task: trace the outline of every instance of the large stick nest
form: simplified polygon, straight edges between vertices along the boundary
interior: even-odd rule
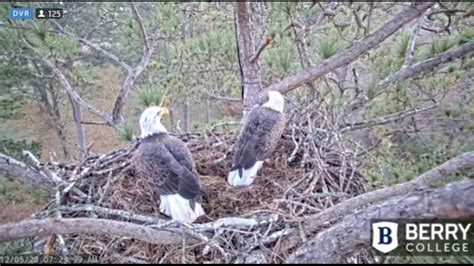
[[[296,123],[294,119],[288,126],[271,157],[265,161],[253,185],[242,188],[230,187],[225,180],[232,161],[232,149],[238,134],[237,130],[225,132],[211,131],[178,135],[187,145],[193,155],[196,170],[207,193],[199,198],[207,215],[199,219],[196,224],[209,223],[221,218],[236,217],[250,218],[267,221],[257,225],[227,226],[206,233],[215,245],[210,247],[205,243],[198,244],[156,245],[117,236],[67,235],[64,243],[48,241],[46,249],[58,252],[66,248],[73,254],[99,256],[101,262],[167,262],[171,263],[192,262],[202,263],[207,262],[283,262],[291,250],[280,244],[285,241],[285,229],[297,228],[302,220],[343,200],[366,192],[366,183],[359,172],[351,152],[342,148],[334,134],[324,134],[314,133],[313,123]],[[154,199],[146,181],[135,177],[129,160],[140,141],[136,141],[128,147],[99,156],[92,156],[79,163],[68,165],[48,162],[45,166],[64,180],[75,184],[60,186],[61,193],[35,217],[44,218],[61,210],[62,217],[94,217],[142,223],[113,213],[90,211],[76,206],[93,205],[161,219],[170,219],[159,213],[158,203]]]

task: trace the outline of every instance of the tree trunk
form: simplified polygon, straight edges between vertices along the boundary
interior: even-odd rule
[[[254,30],[251,20],[251,9],[250,7],[251,3],[245,2],[237,2],[235,5],[235,27],[239,60],[240,60],[242,77],[243,95],[244,113],[248,111],[257,101],[257,97],[262,89],[261,78],[261,66],[258,58],[251,63],[251,59],[254,53],[255,53]]]

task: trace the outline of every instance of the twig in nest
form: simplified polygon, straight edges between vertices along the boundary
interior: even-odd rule
[[[57,235],[57,238],[58,240],[63,254],[65,255],[69,254],[69,252],[66,246],[65,241],[62,235]],[[61,193],[59,189],[59,187],[57,187],[55,198],[57,208],[59,208],[61,206],[62,200]],[[62,218],[62,214],[60,210],[58,209],[56,212],[56,216],[59,220],[60,219]]]

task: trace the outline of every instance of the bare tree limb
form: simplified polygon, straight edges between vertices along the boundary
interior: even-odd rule
[[[130,70],[127,75],[122,85],[116,100],[114,106],[112,113],[112,120],[114,125],[116,125],[122,121],[121,115],[129,93],[138,77],[145,69],[153,53],[157,43],[159,30],[157,28],[152,41],[149,45],[148,41],[144,40],[146,46],[148,45],[148,49],[145,49],[144,53],[139,63]]]
[[[22,182],[27,183],[31,183],[45,187],[50,189],[54,182],[45,175],[41,173],[41,171],[31,166],[26,165],[26,164],[4,154],[0,153],[0,172],[5,173],[10,176],[19,178]]]
[[[81,123],[82,118],[81,105],[68,93],[69,98],[72,106],[73,116],[76,129],[77,141],[77,145],[79,149],[81,157],[83,158],[87,156],[86,147],[86,138],[84,129]]]
[[[151,224],[164,228],[164,226],[168,226],[171,228],[170,224],[172,221],[149,216],[134,213],[123,210],[114,209],[88,204],[77,204],[79,205],[63,206],[56,209],[64,213],[75,212],[95,212],[104,215],[112,215],[135,221]],[[199,231],[211,231],[225,227],[249,227],[266,224],[276,221],[278,219],[278,215],[271,215],[267,217],[251,218],[229,217],[221,218],[212,222],[201,224],[193,224],[192,228]],[[56,210],[53,209],[46,212],[48,214]]]
[[[136,7],[134,2],[130,1],[130,6],[131,4],[132,11],[136,20],[139,25],[141,34],[144,44],[144,49],[143,53],[146,54],[146,53],[150,48],[150,46],[148,40],[148,36],[146,30],[144,26],[143,21]]]
[[[263,50],[270,44],[274,41],[273,40],[272,37],[268,35],[268,36],[265,37],[260,44],[260,45],[257,49],[257,50],[252,56],[250,59],[250,63],[254,63],[255,60],[258,59],[258,58]]]
[[[13,240],[36,236],[60,235],[73,234],[79,234],[114,235],[123,236],[143,241],[148,243],[165,245],[174,244],[178,244],[182,242],[182,234],[179,230],[161,229],[154,229],[150,227],[127,222],[113,221],[115,220],[87,218],[64,218],[62,219],[52,218],[37,220],[27,220],[17,223],[9,223],[0,226],[0,242]],[[193,237],[186,237],[186,243],[198,243],[197,239]]]
[[[324,18],[327,17],[332,17],[336,15],[334,11],[340,4],[341,3],[334,2],[330,2],[326,8],[321,5],[320,6],[321,10],[322,11],[313,13],[312,15],[300,23],[300,22],[294,20],[290,23],[282,30],[283,32],[293,27],[297,28],[302,29],[305,31],[309,31],[312,27],[316,26],[320,26],[321,22],[323,22]]]
[[[151,223],[155,225],[162,225],[170,221],[153,217],[133,213],[122,210],[112,209],[104,207],[88,204],[85,205],[81,205],[61,206],[59,209],[60,211],[65,213],[72,212],[78,212],[82,211],[89,212],[94,212],[99,213],[105,215],[109,215],[118,216],[126,219],[143,222],[147,223]]]
[[[134,14],[135,18],[139,25],[140,30],[144,45],[143,55],[140,61],[133,68],[128,64],[117,56],[109,52],[98,45],[86,39],[77,36],[67,31],[56,21],[51,21],[58,29],[61,34],[70,37],[78,42],[83,43],[102,53],[104,55],[117,63],[127,70],[127,75],[123,83],[116,99],[112,113],[112,117],[102,116],[103,119],[113,126],[119,124],[122,120],[121,114],[129,93],[139,75],[144,71],[153,53],[158,40],[158,34],[159,30],[157,29],[155,34],[152,39],[151,43],[150,43],[140,15],[134,4],[131,1],[132,10]],[[94,115],[102,112],[88,108],[88,110],[93,111]],[[82,101],[81,105],[88,104]],[[75,99],[78,97],[73,95]]]
[[[463,13],[467,12],[466,10],[458,9],[442,9],[444,10],[439,10],[431,12],[426,16],[431,20],[433,19],[432,16],[441,13],[443,13],[447,15],[453,15],[458,12],[462,12]]]
[[[416,114],[430,110],[438,106],[438,104],[436,103],[420,108],[415,108],[407,111],[403,111],[380,117],[360,122],[355,122],[349,125],[346,125],[341,128],[340,131],[342,133],[353,130],[356,130],[368,127],[379,125],[383,125],[395,122],[407,117],[412,116]]]
[[[31,152],[27,151],[23,151],[23,155],[27,156],[30,161],[32,165],[28,165],[4,154],[0,153],[0,172],[3,172],[10,176],[15,177],[25,183],[31,183],[42,186],[44,188],[52,192],[54,185],[59,185],[70,186],[71,184],[65,181],[58,177],[56,173],[53,172],[49,169],[43,165],[39,163],[39,161]],[[83,194],[81,191],[75,188],[71,187],[74,192],[78,194]]]
[[[90,121],[81,121],[81,124],[94,125],[108,125],[108,123],[106,122]]]
[[[467,54],[468,53],[474,51],[474,41],[470,41],[463,44],[456,48],[444,53],[440,54],[433,58],[428,59],[413,65],[401,69],[395,73],[378,83],[378,87],[384,88],[394,83],[408,78],[413,77],[421,73],[425,72],[434,68],[441,64],[452,61]]]
[[[58,29],[61,34],[69,37],[77,41],[78,42],[83,43],[94,49],[99,52],[113,61],[114,61],[124,68],[129,72],[131,71],[131,67],[124,61],[119,58],[119,57],[104,49],[98,45],[84,38],[82,38],[71,33],[67,31],[57,22],[53,20],[50,21],[58,28]]]
[[[45,57],[42,57],[42,61],[48,66],[52,69],[53,73],[57,76],[61,84],[66,91],[71,97],[74,101],[78,102],[80,105],[84,107],[90,112],[101,118],[109,123],[111,122],[111,116],[99,110],[82,99],[70,83],[63,72],[53,64],[50,60]]]
[[[108,20],[106,20],[100,23],[95,26],[86,34],[85,35],[84,39],[90,39],[90,38],[92,35],[94,33],[99,29],[103,28],[106,24],[108,24],[112,22],[114,22],[114,20],[112,19]]]
[[[318,234],[293,253],[287,260],[288,263],[308,263],[312,262],[325,263],[339,263],[362,247],[368,247],[370,244],[370,220],[378,218],[392,219],[401,218],[407,219],[412,218],[462,218],[474,215],[474,182],[473,180],[466,181],[447,185],[443,187],[431,190],[418,192],[390,199],[386,201],[356,212],[354,215],[347,216],[344,220],[328,229]]]
[[[414,77],[420,74],[433,69],[444,63],[446,63],[457,59],[473,51],[474,49],[474,41],[470,41],[458,47],[434,57],[412,65],[402,68],[393,74],[377,83],[378,90],[372,98],[374,98],[386,92],[385,88],[394,83],[410,78]],[[347,109],[353,110],[363,106],[363,104],[370,100],[370,99],[365,96],[362,96],[349,105]]]
[[[239,102],[242,101],[238,98],[236,98],[225,96],[223,96],[212,94],[206,91],[206,92],[210,99],[214,99],[218,100],[234,102]]]
[[[433,16],[436,14],[442,13],[447,16],[448,20],[448,22],[440,29],[434,29],[427,27],[422,26],[421,28],[428,31],[436,33],[441,33],[446,31],[449,34],[451,34],[451,29],[452,18],[451,16],[455,14],[457,12],[466,12],[465,10],[461,10],[455,9],[449,10],[443,9],[445,10],[439,10],[432,12],[427,15],[427,18],[430,20],[434,20]]]
[[[414,53],[416,41],[416,38],[425,20],[425,15],[422,15],[419,19],[415,26],[411,35],[409,39],[405,58],[402,67],[403,68],[407,67],[412,64],[413,59],[414,57]]]
[[[368,36],[361,41],[355,44],[330,58],[329,58],[310,68],[292,76],[287,77],[282,80],[267,87],[264,91],[274,90],[286,93],[320,77],[340,67],[348,64],[383,41],[409,22],[418,17],[435,4],[432,2],[424,2],[426,3],[416,4],[409,7],[398,14],[391,20],[372,34]]]

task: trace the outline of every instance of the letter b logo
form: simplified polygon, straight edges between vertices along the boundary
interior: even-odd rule
[[[379,222],[372,224],[372,246],[383,253],[387,253],[393,250],[398,247],[398,239],[397,235],[398,231],[398,224],[391,222]]]
[[[388,227],[379,227],[379,241],[381,241],[377,244],[389,245],[392,241],[392,237],[391,236],[392,230]]]

